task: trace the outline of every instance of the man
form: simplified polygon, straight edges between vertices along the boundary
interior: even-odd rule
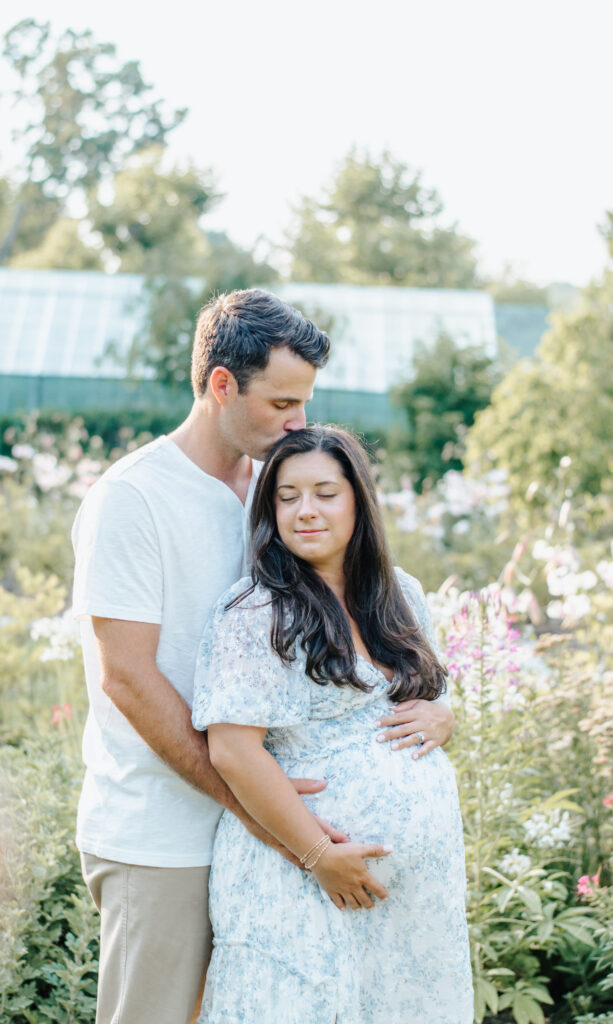
[[[79,809],[77,836],[86,881],[101,912],[101,951],[97,1023],[107,1024],[187,1024],[193,1012],[210,953],[211,937],[207,908],[207,882],[215,828],[223,807],[228,807],[261,839],[291,857],[245,813],[209,762],[206,737],[191,728],[192,685],[199,641],[207,618],[218,596],[244,574],[246,517],[256,477],[252,460],[261,460],[279,438],[305,425],[305,404],[311,399],[316,370],[328,360],[329,339],[302,315],[271,294],[252,289],[221,296],[200,312],[192,356],[193,407],[186,421],[174,431],[120,460],[90,489],[72,530],[76,557],[74,614],[81,619],[85,667],[91,707],[84,736],[85,779]],[[425,709],[426,717],[404,716],[413,724],[390,731],[389,739],[427,728],[433,746],[449,738],[452,715],[442,707]],[[317,792],[325,782],[295,780],[299,792]],[[344,834],[328,829],[336,841]],[[393,720],[403,723],[402,710]]]

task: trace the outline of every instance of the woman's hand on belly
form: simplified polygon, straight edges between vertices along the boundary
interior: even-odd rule
[[[330,845],[326,848],[313,869],[314,876],[336,906],[342,911],[347,907],[354,909],[364,908],[371,909],[374,905],[371,893],[380,899],[385,899],[388,894],[386,890],[367,868],[364,858],[369,857],[378,858],[388,856],[392,849],[378,844],[358,844],[349,842],[336,845]]]
[[[388,714],[380,718],[375,724],[376,728],[383,729],[377,738],[381,742],[390,742],[393,750],[400,750],[409,746],[420,746],[412,755],[416,760],[448,742],[453,732],[454,724],[454,716],[449,706],[443,702],[415,699],[410,701],[402,702],[391,708]]]

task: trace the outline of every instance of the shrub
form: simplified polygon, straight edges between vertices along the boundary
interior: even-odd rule
[[[33,1024],[47,1020],[59,1024],[89,1024],[94,1017],[98,950],[98,915],[82,880],[73,835],[80,766],[68,755],[60,736],[18,747],[0,749],[0,816],[2,840],[2,872],[0,879],[0,1018],[4,1024]]]

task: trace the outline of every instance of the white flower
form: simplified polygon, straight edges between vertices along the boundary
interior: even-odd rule
[[[560,600],[554,600],[556,601],[549,602],[546,609],[548,617],[552,619],[564,619],[564,603]]]
[[[532,553],[534,558],[538,560],[547,561],[552,561],[554,557],[556,549],[541,538],[534,543]]]
[[[7,472],[12,473],[16,471],[18,467],[18,463],[14,459],[4,456],[0,456],[0,472]]]
[[[596,568],[598,573],[606,585],[608,587],[613,589],[613,562],[602,560],[598,562]]]
[[[56,457],[49,453],[40,453],[34,455],[32,461],[34,477],[37,484],[42,491],[48,491],[56,487],[63,486],[72,474],[72,470],[66,466],[59,465]]]
[[[517,847],[502,858],[499,865],[502,873],[511,878],[519,876],[526,873],[531,867],[532,862],[530,857],[520,853]]]
[[[528,840],[540,848],[554,848],[563,845],[571,839],[572,835],[568,811],[562,811],[558,808],[545,813],[535,812],[523,825]]]
[[[591,607],[591,602],[589,597],[584,594],[575,594],[567,597],[563,603],[564,619],[574,622],[583,618],[589,614]]]
[[[17,444],[12,447],[12,455],[17,459],[31,459],[35,454],[34,448],[28,444]]]
[[[547,583],[550,594],[554,596],[565,596],[574,595],[581,591],[591,590],[598,582],[596,574],[590,570],[585,571],[580,573],[576,572],[569,572],[565,566],[558,566],[547,573]]]
[[[454,524],[453,529],[453,533],[460,535],[464,534],[469,531],[470,527],[469,521],[465,517]]]
[[[34,641],[43,640],[48,640],[48,646],[44,648],[40,656],[40,661],[66,661],[74,658],[75,652],[79,645],[80,637],[78,625],[72,617],[72,610],[68,609],[61,616],[42,618],[32,622],[30,629],[30,636]]]

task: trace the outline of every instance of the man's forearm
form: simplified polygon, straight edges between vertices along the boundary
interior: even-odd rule
[[[141,737],[162,760],[188,783],[210,796],[223,806],[235,812],[240,808],[233,793],[211,763],[206,735],[194,729],[191,722],[191,713],[187,704],[165,676],[157,669],[151,669],[137,680],[112,677],[103,679],[103,690]]]

